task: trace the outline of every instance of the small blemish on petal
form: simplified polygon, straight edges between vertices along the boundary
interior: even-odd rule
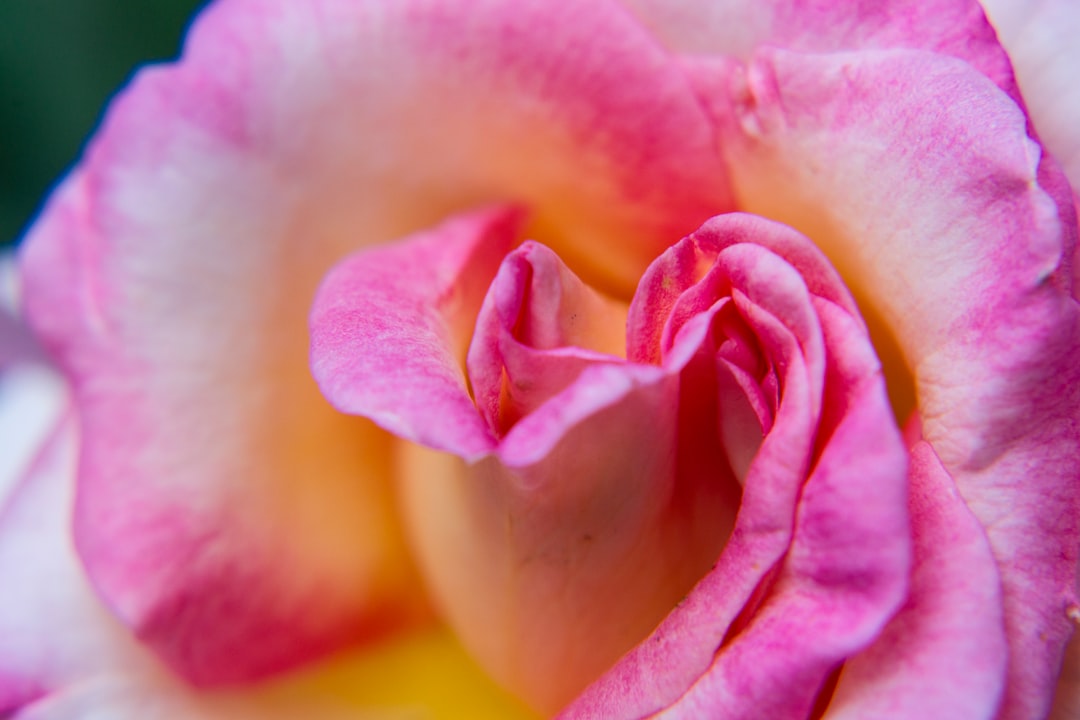
[[[760,124],[760,120],[757,115],[757,102],[745,67],[741,66],[734,69],[730,77],[729,90],[735,116],[738,120],[743,132],[750,136],[756,137],[763,134],[763,129]]]

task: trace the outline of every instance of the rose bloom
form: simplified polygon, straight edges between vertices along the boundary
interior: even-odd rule
[[[179,62],[142,71],[113,103],[80,162],[52,195],[6,276],[0,342],[0,716],[18,718],[368,718],[426,711],[437,717],[692,718],[1079,718],[1076,573],[1080,539],[1080,328],[1074,292],[1080,166],[1079,7],[1068,0],[975,3],[967,0],[534,2],[530,0],[219,0],[197,18]]]

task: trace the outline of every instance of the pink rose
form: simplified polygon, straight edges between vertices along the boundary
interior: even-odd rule
[[[499,684],[537,710],[567,718],[1036,718],[1080,713],[1079,651],[1072,642],[1080,535],[1077,450],[1080,439],[1080,327],[1073,293],[1080,106],[1065,59],[1080,12],[1064,2],[986,2],[1006,50],[976,3],[960,0],[555,3],[522,1],[218,0],[197,20],[178,64],[144,71],[115,102],[82,161],[52,198],[21,249],[19,305],[45,352],[9,314],[0,316],[0,589],[0,713],[27,718],[354,717],[388,704],[391,674],[418,695],[463,666],[433,616]],[[488,688],[490,699],[442,699],[447,716],[526,712]]]

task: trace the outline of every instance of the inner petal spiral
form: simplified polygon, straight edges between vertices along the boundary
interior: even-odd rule
[[[837,421],[822,414],[831,350],[856,355],[883,414],[872,414],[876,433],[890,450],[887,473],[902,485],[905,461],[874,358],[852,301],[809,241],[783,226],[747,216],[721,216],[668,250],[646,271],[628,311],[586,287],[549,249],[528,241],[491,268],[494,255],[513,243],[514,226],[497,210],[467,214],[393,246],[352,256],[327,278],[312,311],[312,371],[329,400],[343,411],[364,415],[411,442],[402,448],[399,487],[408,534],[435,603],[465,644],[494,677],[546,712],[559,709],[649,635],[696,586],[748,553],[757,559],[727,580],[731,593],[717,608],[723,625],[707,653],[723,645],[735,615],[748,635],[789,550],[800,490]],[[862,344],[857,348],[829,347],[821,318],[831,327],[838,312]],[[476,325],[464,369],[449,348],[451,329],[465,327],[471,317]],[[490,283],[484,301],[445,303],[448,288],[479,285]],[[447,274],[409,268],[429,250]],[[899,596],[887,582],[874,608],[884,615]],[[907,563],[903,550],[885,542],[880,549],[894,565]],[[906,539],[901,492],[897,522],[884,527]],[[386,277],[406,286],[394,293],[379,292]],[[393,337],[384,332],[385,317],[396,320]]]

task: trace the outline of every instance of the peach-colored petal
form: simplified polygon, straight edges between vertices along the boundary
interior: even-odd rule
[[[621,309],[590,291],[548,249],[531,242],[509,255],[496,275],[489,260],[513,242],[513,215],[483,212],[463,216],[387,248],[357,254],[332,273],[316,300],[312,315],[312,370],[332,401],[343,410],[370,417],[403,436],[465,459],[403,448],[402,498],[412,540],[435,600],[467,645],[495,676],[539,707],[555,710],[645,634],[710,565],[728,528],[734,506],[718,482],[697,487],[676,480],[674,448],[679,386],[673,374],[660,367],[630,364],[601,350],[623,342]],[[473,285],[495,276],[480,313],[468,360],[471,382],[481,409],[473,406],[461,376],[451,328],[478,311]],[[603,328],[612,340],[599,347],[590,332],[586,349],[571,345],[585,328]],[[399,342],[383,343],[387,323]]]
[[[516,424],[500,445],[498,455],[468,466],[460,460],[415,448],[408,451],[403,479],[403,508],[422,569],[437,603],[466,645],[494,677],[540,709],[552,713],[647,633],[710,566],[730,526],[733,501],[721,478],[712,485],[693,486],[674,475],[678,384],[660,368],[598,364],[584,369],[573,384]]]
[[[739,464],[717,453],[776,423],[763,460],[752,472],[757,493],[782,500],[758,500],[756,523],[774,557],[739,579],[748,594],[785,550],[792,516],[819,417],[826,435],[845,436],[848,423],[881,440],[880,448],[864,438],[863,452],[880,464],[882,477],[903,478],[903,454],[889,458],[888,447],[900,444],[877,381],[863,326],[837,276],[804,238],[771,222],[745,216],[721,217],[654,264],[643,285],[643,296],[691,283],[668,312],[660,366],[625,362],[603,349],[564,345],[578,329],[609,321],[611,306],[588,291],[549,250],[530,242],[507,256],[480,311],[468,365],[480,409],[470,407],[454,349],[455,310],[467,316],[473,291],[461,278],[490,276],[490,256],[510,242],[504,214],[481,212],[461,217],[387,248],[357,254],[331,275],[313,309],[313,366],[323,388],[345,411],[370,416],[406,437],[467,460],[405,447],[402,498],[413,544],[436,601],[464,641],[493,674],[539,707],[555,708],[649,630],[715,559],[739,499]],[[873,552],[852,554],[853,573],[860,575],[827,666],[860,646],[895,606],[906,569],[906,516],[894,502],[892,517],[873,514]],[[411,352],[399,358],[396,345],[378,342],[388,318]],[[817,485],[831,486],[826,472],[847,440],[819,457]],[[729,411],[760,382],[767,392],[750,400],[749,416]],[[819,317],[841,359],[824,360]],[[703,278],[677,273],[681,267],[697,269],[715,263]],[[799,271],[762,245],[789,253]],[[824,377],[832,377],[825,406],[819,390]],[[792,579],[821,570],[813,567],[791,570]],[[889,502],[895,493],[876,488],[876,496]],[[414,393],[434,380],[442,390]],[[768,396],[783,388],[783,405]],[[811,503],[804,512],[830,514]],[[377,388],[388,377],[393,393]],[[801,447],[803,460],[786,456]],[[811,302],[806,283],[819,292]]]

